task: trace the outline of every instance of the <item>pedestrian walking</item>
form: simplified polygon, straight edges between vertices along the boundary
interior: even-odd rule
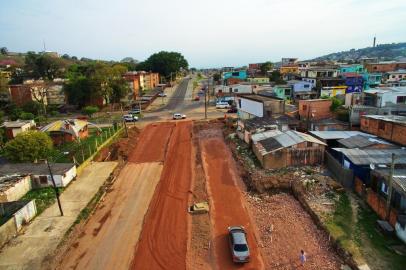
[[[305,254],[304,250],[301,250],[300,253],[300,260],[301,266],[305,266],[304,265],[307,259]]]

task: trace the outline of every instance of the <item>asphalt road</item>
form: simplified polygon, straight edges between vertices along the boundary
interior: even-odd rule
[[[169,110],[169,111],[173,111],[178,108],[183,104],[187,90],[188,85],[190,78],[186,78],[182,80],[182,81],[177,87],[177,88],[172,96],[169,101],[168,104],[156,110],[153,111],[155,112],[159,112]]]

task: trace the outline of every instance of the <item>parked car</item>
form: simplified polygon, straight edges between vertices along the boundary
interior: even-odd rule
[[[181,119],[185,119],[186,117],[186,115],[178,113],[174,113],[176,114],[173,114],[173,119],[176,120]]]
[[[236,107],[232,107],[226,112],[229,113],[237,113],[237,111],[238,111]]]
[[[130,113],[128,114],[140,114],[140,109],[138,108],[134,108],[128,112]]]
[[[198,96],[197,95],[194,99],[194,101],[200,101],[200,97]]]
[[[133,122],[138,121],[138,117],[134,115],[130,114],[125,114],[127,115],[123,115],[123,118],[125,122]]]
[[[160,97],[166,97],[167,95],[163,92],[162,92],[157,95]]]
[[[230,106],[231,105],[227,102],[220,102],[216,103],[216,108],[221,109],[229,108]]]
[[[230,248],[232,256],[233,262],[240,263],[242,263],[249,262],[250,258],[250,252],[246,236],[245,228],[242,226],[230,226],[232,227],[228,227],[229,243]]]

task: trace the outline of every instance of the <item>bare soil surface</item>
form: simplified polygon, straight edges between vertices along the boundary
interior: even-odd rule
[[[236,166],[231,154],[224,141],[221,129],[202,130],[200,133],[200,139],[202,159],[207,181],[208,188],[208,192],[210,196],[210,213],[211,223],[213,227],[212,236],[213,249],[215,260],[215,265],[214,269],[264,269],[264,263],[258,247],[258,242],[256,238],[256,227],[252,221],[246,205],[246,201],[237,183],[241,181],[237,172]],[[247,232],[247,237],[250,248],[251,256],[251,261],[247,264],[236,266],[231,259],[231,255],[228,244],[228,237],[227,226],[241,225],[244,226]]]
[[[128,161],[137,163],[150,162],[163,161],[164,159],[168,142],[175,124],[174,122],[170,123],[150,124],[144,128],[142,132],[139,137],[138,142],[134,151],[129,154]]]
[[[342,263],[340,258],[336,254],[324,233],[318,229],[309,215],[295,198],[288,194],[281,193],[273,195],[246,195],[250,208],[253,213],[260,232],[262,249],[265,259],[266,265],[266,269],[326,269],[330,270],[340,269]],[[304,250],[307,256],[307,261],[304,266],[300,266],[299,258],[301,249]]]
[[[199,214],[191,215],[191,234],[189,242],[189,246],[187,256],[187,269],[196,270],[211,269],[214,262],[212,254],[210,251],[211,227],[209,213]],[[199,142],[197,135],[199,130],[195,122],[193,133],[193,153],[194,159],[193,166],[193,191],[190,204],[198,202],[209,201],[206,187],[206,181],[201,158]]]
[[[146,163],[142,164],[128,164],[124,167],[115,183],[113,184],[112,189],[106,196],[103,201],[85,226],[78,238],[71,247],[60,264],[59,269],[128,269],[131,262],[132,255],[141,230],[144,217],[146,210],[154,192],[155,187],[160,177],[162,166],[160,163]]]
[[[136,248],[131,268],[139,270],[162,269],[186,269],[186,260],[189,232],[190,229],[187,210],[188,202],[191,191],[192,165],[192,122],[188,121],[178,122],[173,129],[173,133],[169,142],[167,153],[160,181],[150,205],[144,224],[140,239]]]

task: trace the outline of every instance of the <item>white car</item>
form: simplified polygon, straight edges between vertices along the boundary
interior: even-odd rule
[[[176,120],[181,119],[185,119],[186,117],[186,115],[178,113],[174,113],[176,114],[173,114],[173,119]]]
[[[216,102],[216,107],[217,109],[221,109],[230,108],[230,104],[227,102],[218,102],[217,104]]]
[[[138,121],[138,117],[134,115],[130,114],[125,114],[127,115],[123,115],[123,120],[126,122],[133,122]]]
[[[164,97],[168,96],[164,93],[162,92],[157,95],[160,97]]]

